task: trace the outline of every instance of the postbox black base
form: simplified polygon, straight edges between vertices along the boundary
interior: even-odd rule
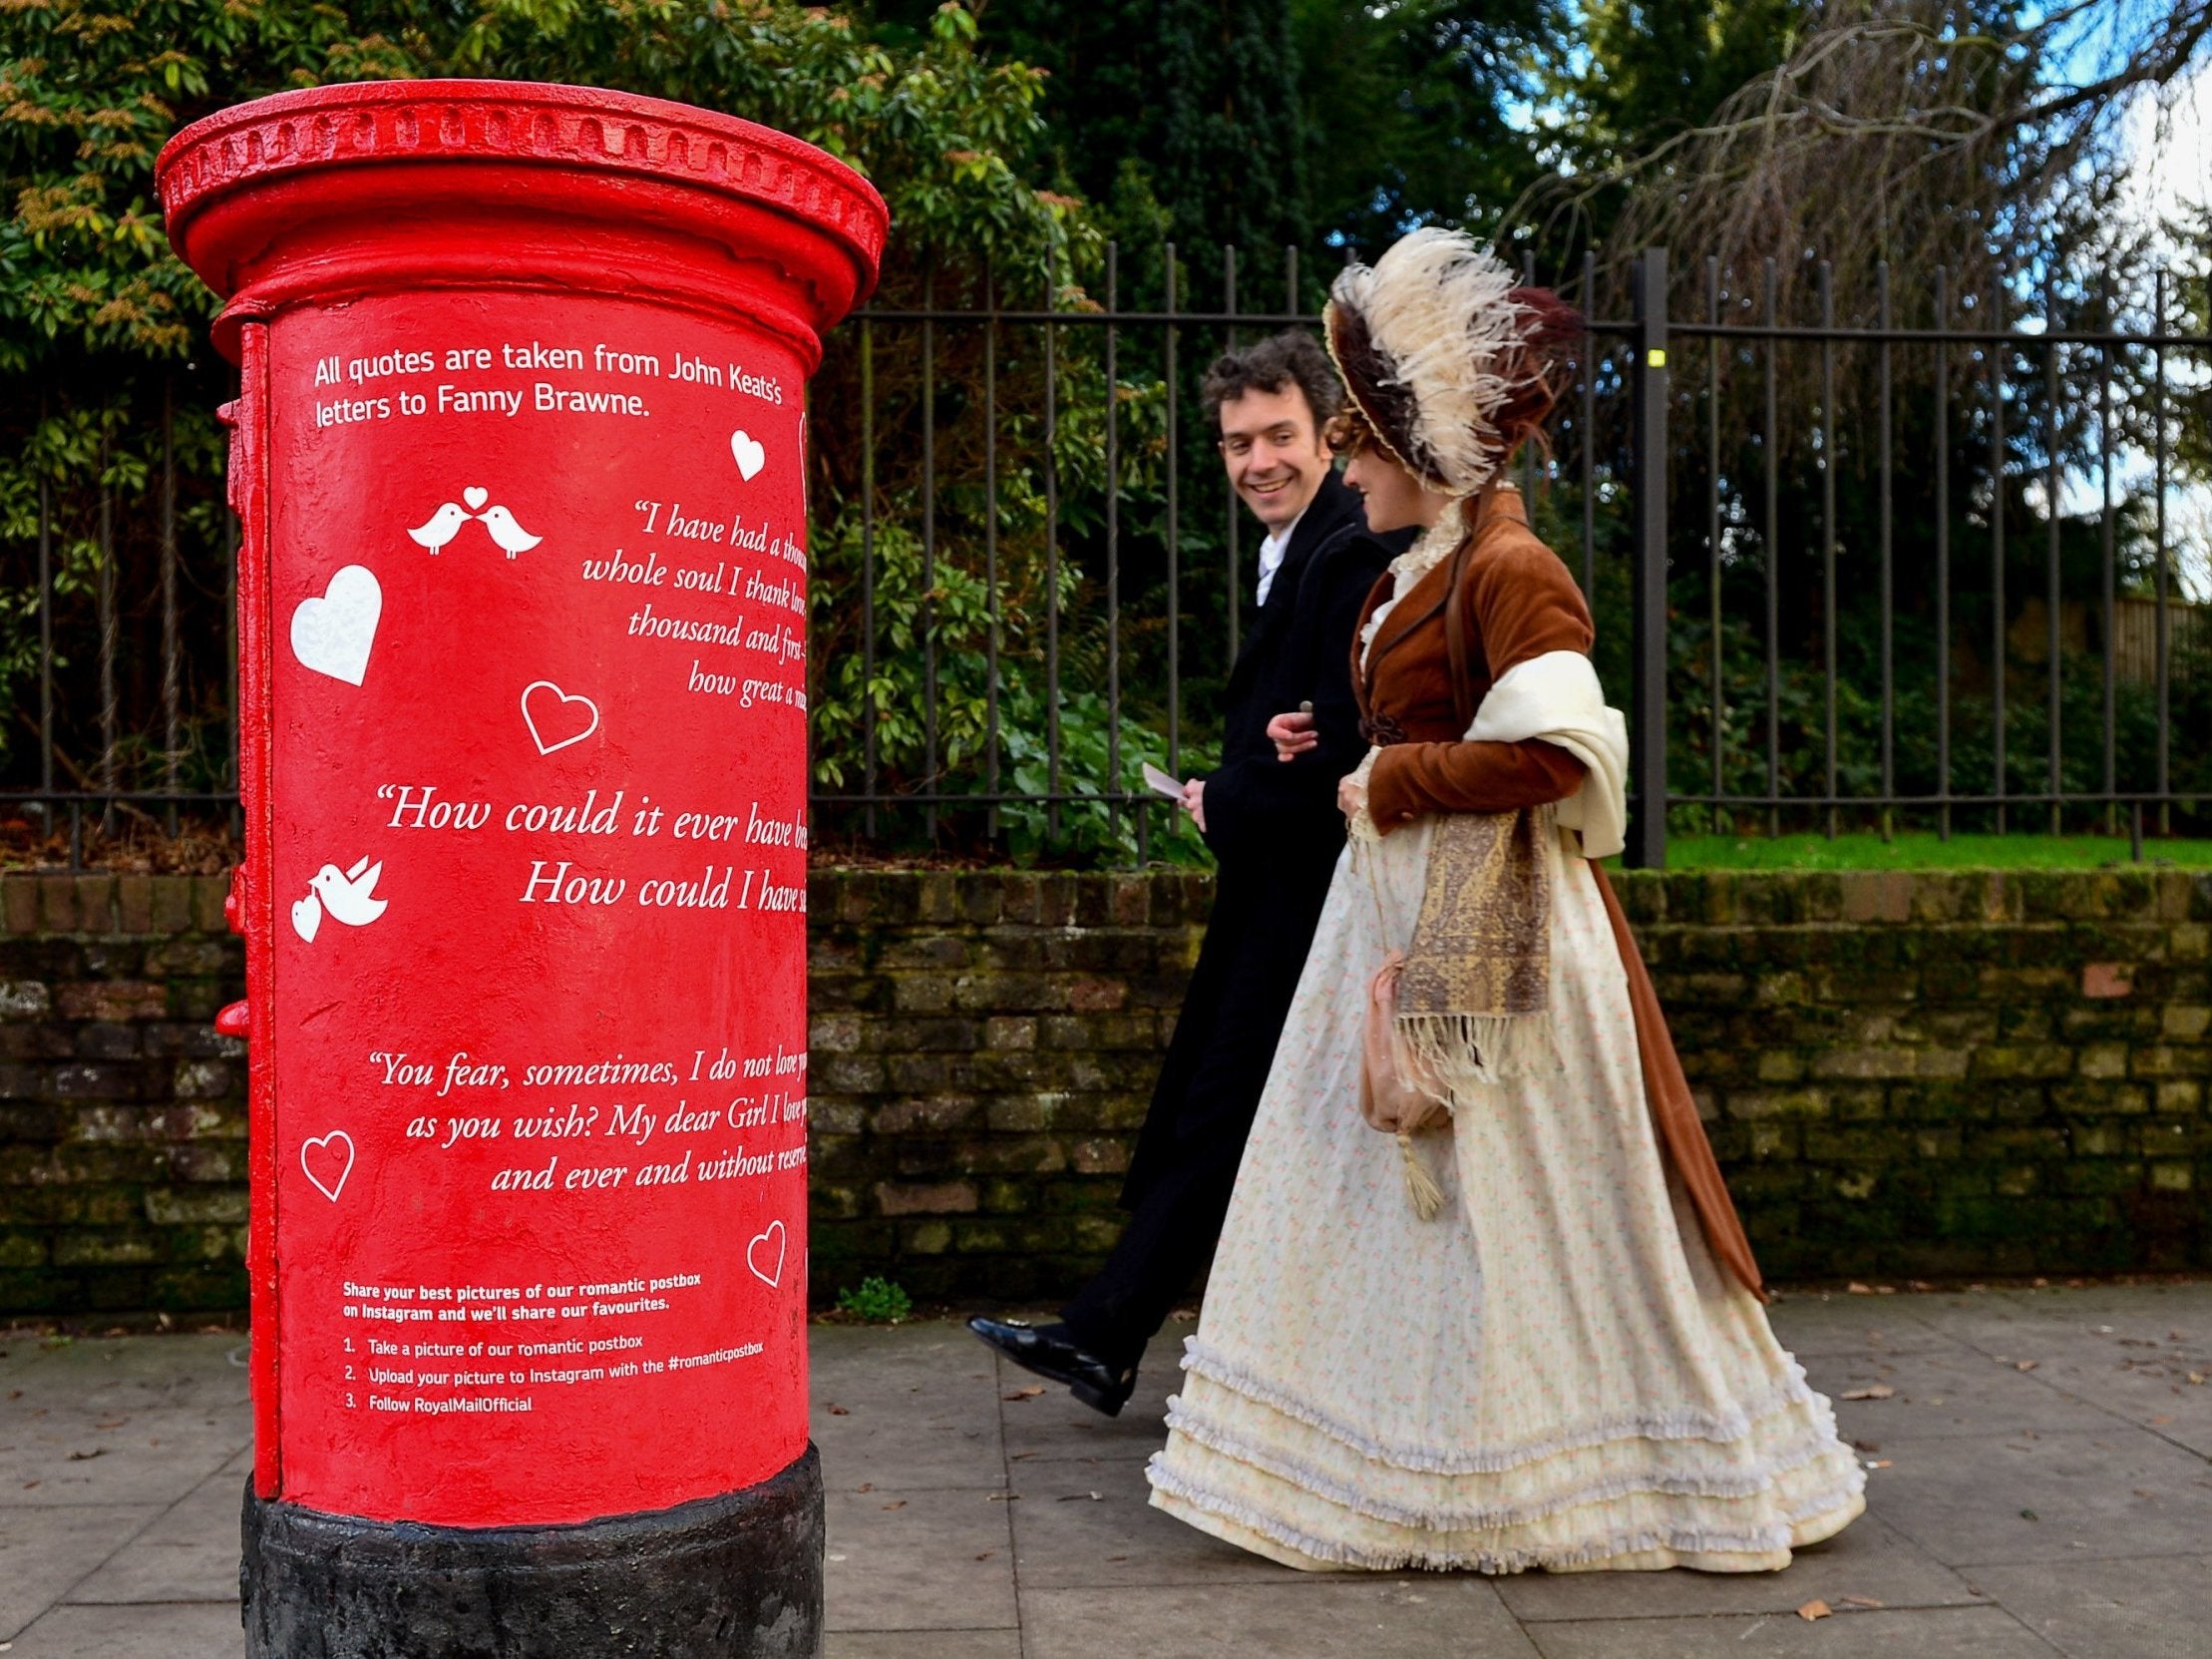
[[[475,1529],[381,1522],[324,1514],[246,1493],[240,1578],[247,1659],[816,1659],[822,1648],[824,1509],[818,1453],[812,1447],[778,1475],[751,1488],[662,1510],[569,1525]]]

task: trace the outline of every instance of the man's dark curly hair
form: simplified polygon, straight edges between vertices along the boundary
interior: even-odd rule
[[[1202,398],[1208,419],[1218,427],[1220,406],[1254,391],[1276,393],[1292,384],[1302,393],[1314,420],[1316,433],[1327,426],[1342,404],[1343,390],[1337,375],[1318,341],[1307,331],[1293,328],[1272,335],[1246,348],[1223,354],[1209,367],[1202,384]]]

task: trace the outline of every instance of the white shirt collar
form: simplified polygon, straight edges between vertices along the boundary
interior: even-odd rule
[[[1287,555],[1288,547],[1308,507],[1279,532],[1274,532],[1265,537],[1259,551],[1260,574],[1258,588],[1258,604],[1265,606],[1275,577]]]

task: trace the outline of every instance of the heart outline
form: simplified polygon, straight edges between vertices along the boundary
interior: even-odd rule
[[[594,700],[582,694],[568,694],[553,681],[541,679],[526,685],[521,698],[521,707],[526,726],[541,756],[548,755],[585,739],[597,731],[600,721],[599,710]],[[551,691],[563,709],[571,703],[582,703],[590,712],[590,721],[581,731],[549,744],[542,735],[530,706],[531,693],[542,689]]]
[[[290,918],[296,934],[307,944],[312,944],[319,930],[323,915],[323,907],[314,893],[310,892],[306,897],[293,902],[290,908]]]
[[[332,575],[322,594],[304,599],[292,614],[289,636],[294,656],[307,669],[358,686],[363,684],[381,618],[382,588],[373,572],[361,565],[346,565]]]
[[[763,470],[766,461],[765,446],[748,435],[744,429],[737,429],[732,434],[730,444],[733,456],[743,481],[750,482]]]
[[[481,512],[489,498],[489,492],[485,487],[472,486],[464,488],[463,499],[470,512]]]
[[[782,1219],[776,1219],[750,1241],[747,1248],[746,1263],[748,1270],[772,1288],[779,1288],[781,1272],[787,1255],[788,1233]],[[776,1242],[776,1258],[773,1272],[763,1272],[755,1258],[757,1250],[772,1239]]]
[[[309,1182],[332,1203],[337,1203],[356,1160],[356,1150],[349,1134],[342,1130],[332,1130],[321,1137],[312,1137],[303,1141],[300,1154],[301,1168]],[[335,1142],[342,1142],[344,1147],[344,1164],[338,1171],[334,1184],[326,1185],[309,1161],[309,1155]]]

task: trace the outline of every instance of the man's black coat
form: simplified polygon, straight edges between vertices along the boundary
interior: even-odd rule
[[[1219,1187],[1225,1203],[1345,837],[1335,788],[1365,752],[1348,665],[1352,637],[1365,597],[1408,536],[1374,537],[1366,531],[1361,500],[1330,471],[1299,522],[1228,681],[1222,765],[1205,781],[1206,838],[1218,858],[1215,898],[1205,940],[1125,1184],[1123,1204],[1135,1209],[1170,1170]],[[1264,731],[1271,717],[1311,702],[1321,742],[1314,749],[1284,764]]]

